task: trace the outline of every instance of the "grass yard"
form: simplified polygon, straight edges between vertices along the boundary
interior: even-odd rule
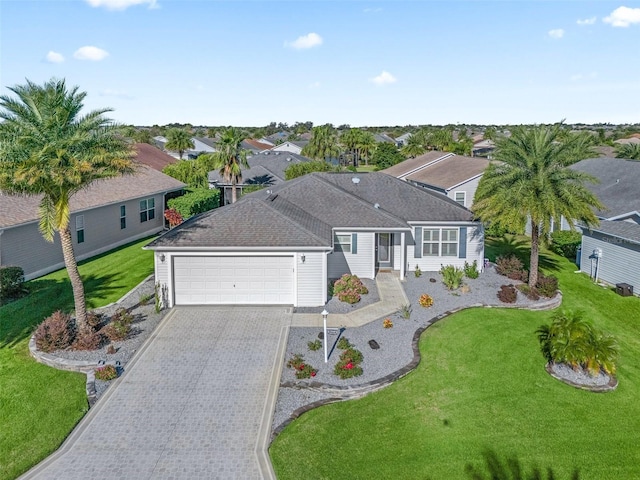
[[[547,376],[534,330],[550,318],[550,313],[494,309],[476,309],[460,312],[427,329],[420,342],[422,361],[416,370],[390,387],[359,400],[333,404],[309,412],[292,423],[271,445],[271,457],[279,480],[304,478],[323,479],[466,479],[465,465],[484,466],[483,453],[490,450],[501,458],[516,457],[527,472],[534,465],[544,469],[551,467],[558,479],[568,479],[576,467],[582,480],[623,479],[640,479],[640,298],[619,297],[611,290],[594,285],[586,275],[573,273],[576,265],[546,251],[540,264],[550,273],[557,275],[564,295],[563,308],[582,309],[595,325],[616,336],[621,352],[618,372],[619,388],[613,392],[598,394],[577,390]],[[497,252],[512,251],[524,257],[529,256],[526,241],[516,238],[487,245],[487,256],[494,257]]]
[[[68,311],[73,310],[73,298],[66,270],[61,270],[29,282],[30,295],[0,308],[0,480],[13,479],[55,451],[88,409],[85,388],[85,376],[81,374],[56,370],[38,363],[29,356],[28,341],[35,327],[47,316],[57,309]],[[118,299],[153,272],[153,252],[140,249],[150,241],[146,239],[120,248],[81,263],[79,269],[85,285],[88,307],[93,308],[106,305]]]
[[[374,172],[376,167],[375,165],[366,165],[362,164],[357,167],[356,168],[358,172]]]

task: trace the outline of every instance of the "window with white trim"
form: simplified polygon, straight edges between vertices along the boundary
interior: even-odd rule
[[[334,235],[334,252],[344,252],[351,253],[351,244],[352,238],[351,234],[346,234],[342,235]]]
[[[125,205],[121,205],[120,208],[120,227],[121,229],[125,229],[126,227],[126,207]]]
[[[458,256],[458,228],[424,228],[423,230],[423,256]]]
[[[466,207],[466,192],[464,191],[456,191],[454,195],[455,195],[455,201],[461,205]]]
[[[84,232],[84,215],[79,215],[75,217],[76,233],[76,240],[78,244],[84,243],[85,239]]]
[[[155,218],[155,198],[148,198],[150,199],[140,200],[140,223],[152,220]]]

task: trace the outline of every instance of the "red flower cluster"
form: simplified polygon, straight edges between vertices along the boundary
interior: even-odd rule
[[[344,368],[349,370],[353,369],[353,363],[350,362],[346,364]]]

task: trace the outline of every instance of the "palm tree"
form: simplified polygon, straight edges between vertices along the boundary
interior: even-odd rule
[[[64,80],[52,79],[40,87],[27,79],[26,84],[8,88],[18,97],[0,96],[0,118],[5,121],[0,123],[0,189],[11,194],[42,196],[39,208],[40,230],[46,240],[53,241],[55,231],[59,233],[65,265],[70,279],[74,297],[76,321],[80,334],[90,333],[90,328],[86,321],[86,308],[83,283],[79,274],[73,248],[71,232],[69,227],[70,211],[69,203],[72,196],[96,180],[133,172],[132,151],[118,132],[118,127],[103,115],[112,109],[104,108],[80,115],[86,92],[79,92],[77,86],[68,89]]]
[[[375,151],[377,146],[374,135],[368,131],[362,131],[359,145],[360,153],[361,157],[365,159],[365,164],[367,165]]]
[[[249,168],[246,157],[246,153],[241,146],[244,137],[238,129],[231,127],[223,132],[219,141],[216,145],[217,151],[211,154],[201,155],[198,159],[204,162],[209,162],[212,167],[218,169],[220,174],[224,180],[232,185],[232,203],[236,203],[237,195],[236,187],[237,183],[242,181],[242,168]]]
[[[186,150],[194,148],[195,145],[190,134],[186,129],[175,128],[167,131],[167,141],[165,145],[165,149],[173,151],[177,151],[181,160],[183,155]]]
[[[410,158],[414,158],[420,156],[426,152],[426,132],[423,130],[419,130],[411,135],[408,139],[407,144],[401,148],[401,152],[405,157]]]
[[[353,165],[358,167],[360,156],[360,147],[363,134],[362,130],[355,128],[351,128],[343,133],[340,137],[340,141],[347,151],[351,153],[353,160]]]
[[[304,155],[316,160],[328,160],[338,155],[339,151],[336,133],[334,128],[329,124],[312,128],[312,136],[309,143],[304,147],[301,153]]]
[[[578,221],[588,225],[597,224],[598,220],[591,208],[604,209],[597,197],[584,186],[585,182],[597,182],[594,177],[568,168],[571,164],[591,156],[590,137],[584,134],[572,134],[563,142],[558,141],[561,130],[561,124],[550,126],[540,126],[529,128],[515,127],[510,138],[498,137],[495,155],[496,161],[487,168],[478,187],[474,201],[474,211],[482,220],[494,222],[511,230],[522,231],[528,219],[531,230],[531,245],[529,285],[533,288],[537,284],[539,259],[539,242],[541,237],[550,231],[551,218],[558,223],[563,216],[572,226]]]
[[[636,160],[640,160],[640,143],[631,143],[627,144],[623,144],[616,148],[616,158],[631,159]]]

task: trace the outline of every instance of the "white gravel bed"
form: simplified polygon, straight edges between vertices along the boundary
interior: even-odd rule
[[[587,372],[581,369],[576,370],[565,364],[552,364],[551,368],[554,373],[560,377],[576,384],[588,386],[604,386],[608,385],[611,379],[610,376],[600,371],[597,375],[591,375]]]
[[[295,309],[295,313],[321,313],[325,308],[330,312],[336,314],[347,314],[350,312],[379,301],[379,295],[376,282],[372,279],[360,279],[370,293],[362,295],[360,302],[354,304],[350,304],[340,301],[336,296],[330,297],[326,305],[322,307],[300,307]]]

